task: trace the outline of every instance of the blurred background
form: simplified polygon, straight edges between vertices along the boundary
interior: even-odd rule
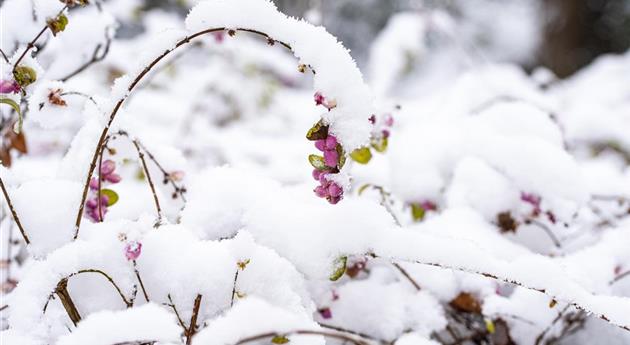
[[[367,64],[371,43],[396,15],[403,12],[438,13],[434,21],[441,21],[442,29],[424,37],[427,45],[440,43],[440,34],[448,33],[455,34],[469,54],[483,54],[482,58],[497,62],[516,62],[528,69],[538,66],[545,66],[561,77],[568,76],[589,63],[597,56],[606,53],[622,53],[630,47],[630,0],[274,0],[278,7],[286,13],[323,25],[349,48],[362,68]],[[196,0],[146,0],[141,6],[146,9],[155,8],[170,9],[183,12]],[[132,30],[123,33],[136,32],[137,27]]]

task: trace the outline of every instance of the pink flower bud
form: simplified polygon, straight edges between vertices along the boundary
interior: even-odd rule
[[[317,181],[319,181],[321,176],[324,172],[317,169],[314,169],[312,173],[313,178]]]
[[[101,165],[101,175],[108,175],[114,172],[115,168],[116,168],[116,164],[114,161],[110,160],[105,160]]]
[[[91,178],[89,186],[91,190],[98,190],[99,186],[99,182],[97,178]]]
[[[324,161],[326,165],[330,167],[336,167],[338,162],[339,158],[339,157],[337,152],[333,150],[326,150],[328,151],[324,151]]]
[[[317,106],[318,105],[323,105],[326,100],[324,96],[323,96],[319,91],[314,94],[314,100]]]
[[[390,131],[386,129],[382,130],[382,136],[385,138],[389,138],[390,134]]]
[[[371,115],[368,119],[371,124],[375,124],[376,122],[376,117],[373,113],[373,115]]]
[[[113,173],[111,174],[105,175],[104,178],[107,181],[111,183],[117,183],[121,181],[121,176],[117,174]]]
[[[20,91],[20,87],[18,83],[16,81],[12,80],[0,80],[0,93],[4,94],[17,93]]]
[[[315,147],[319,150],[321,151],[325,151],[325,147],[326,147],[325,143],[326,141],[322,139],[321,140],[317,140],[315,143]]]
[[[98,204],[96,199],[89,199],[88,201],[87,199],[86,205],[89,209],[93,209],[97,207],[97,203]]]
[[[225,33],[224,31],[217,31],[219,32],[214,32],[212,35],[214,36],[215,42],[220,44],[221,43],[224,41],[224,37]]]
[[[394,123],[394,119],[391,114],[386,114],[385,117],[385,125],[389,127],[392,127]]]
[[[324,146],[326,150],[335,150],[338,142],[337,141],[336,137],[335,137],[331,135],[325,139],[325,144]]]
[[[428,200],[421,202],[419,205],[426,211],[433,211],[437,210],[437,205],[433,202],[429,200]]]
[[[327,196],[327,192],[325,188],[321,186],[317,186],[314,190],[315,193],[318,197],[323,198]]]
[[[141,253],[142,245],[140,242],[134,241],[128,242],[124,249],[127,260],[135,260],[139,257]]]
[[[343,193],[343,189],[338,185],[339,184],[332,182],[328,188],[328,194],[332,197],[340,197]]]
[[[320,315],[323,319],[331,319],[332,317],[332,313],[330,309],[331,308],[322,308],[318,310],[318,311]]]

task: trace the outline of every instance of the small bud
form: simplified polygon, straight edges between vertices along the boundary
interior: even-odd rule
[[[53,19],[49,19],[47,20],[47,24],[48,28],[52,31],[53,36],[55,36],[60,32],[64,31],[68,23],[68,19],[64,14],[60,14],[57,18]]]
[[[50,91],[49,89],[48,99],[49,103],[58,106],[67,106],[67,104],[65,100],[61,98],[62,89],[51,89]]]
[[[331,319],[332,317],[332,313],[330,309],[331,308],[322,308],[318,310],[318,312],[323,319]]]
[[[19,66],[14,69],[13,74],[15,80],[21,87],[25,87],[31,84],[37,80],[37,75],[34,69],[30,67],[26,66]]]
[[[230,37],[234,37],[236,34],[236,30],[232,29],[230,29],[228,30],[228,34]]]
[[[267,44],[271,46],[274,46],[275,44],[275,40],[270,37],[267,37]]]
[[[140,242],[135,241],[131,241],[124,247],[125,257],[129,260],[135,260],[139,257],[141,253],[142,245]]]
[[[299,64],[298,67],[298,71],[301,73],[305,73],[307,66],[304,64]]]

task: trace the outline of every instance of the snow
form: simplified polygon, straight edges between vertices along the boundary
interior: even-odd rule
[[[140,341],[182,345],[193,314],[197,319],[192,344],[230,344],[259,335],[263,344],[286,335],[291,344],[340,344],[326,333],[404,345],[435,345],[451,339],[447,326],[466,333],[478,328],[486,342],[492,337],[485,328],[501,323],[517,345],[530,345],[549,326],[544,342],[558,336],[572,320],[562,318],[550,327],[559,314],[586,319],[574,335],[563,337],[562,343],[590,344],[594,338],[615,345],[630,340],[630,280],[624,276],[630,267],[629,183],[627,126],[630,54],[602,57],[570,78],[560,79],[540,66],[530,74],[514,63],[529,61],[538,38],[533,0],[474,6],[459,0],[457,16],[448,8],[426,6],[394,15],[372,44],[367,84],[348,50],[324,28],[283,15],[269,0],[218,0],[181,2],[189,12],[186,18],[160,8],[133,11],[144,2],[115,0],[68,11],[69,25],[63,33],[41,37],[39,53],[22,61],[36,70],[39,79],[22,94],[2,95],[22,102],[27,153],[11,150],[12,167],[0,167],[0,177],[31,244],[25,245],[5,198],[1,198],[0,326],[2,343],[31,345],[112,344]],[[322,119],[348,152],[388,133],[388,147],[364,165],[348,159],[344,167],[327,178],[344,187],[344,200],[333,206],[316,197],[307,157],[316,150],[303,134]],[[122,181],[103,185],[119,196],[100,223],[84,218],[75,240],[75,224],[87,171],[104,128],[109,135],[102,159],[114,161]],[[2,48],[14,62],[48,17],[63,6],[60,2],[6,0],[2,4]],[[94,48],[112,38],[107,57],[66,81],[58,80],[91,58]],[[55,290],[67,279],[67,291],[82,319],[74,325]],[[479,313],[462,312],[453,301],[466,293],[482,308]],[[315,91],[338,104],[328,111],[312,102]],[[324,9],[312,5],[308,19],[327,24]],[[133,38],[114,31],[141,24],[147,29]],[[245,31],[255,30],[292,46],[288,49]],[[2,62],[2,79],[12,79],[10,64]],[[10,132],[3,132],[2,150],[15,139]],[[2,123],[13,120],[9,107],[2,107]],[[208,28],[215,33],[189,38]],[[132,141],[138,142],[146,170]],[[423,218],[411,212],[425,206]],[[506,16],[490,21],[503,8]],[[161,58],[149,72],[146,65]],[[156,198],[163,217],[157,217]],[[109,125],[112,110],[119,112]]]
[[[179,340],[180,330],[176,323],[175,318],[162,307],[152,304],[148,304],[140,307],[117,312],[105,311],[92,314],[82,322],[80,326],[72,333],[59,339],[55,344],[62,345],[87,344],[104,345],[141,340],[143,341],[174,342]]]

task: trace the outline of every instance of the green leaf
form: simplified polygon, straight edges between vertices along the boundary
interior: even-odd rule
[[[328,137],[328,126],[324,125],[322,121],[319,121],[309,130],[306,136],[307,139],[313,141],[325,139]]]
[[[335,271],[330,275],[329,279],[332,281],[336,281],[341,278],[344,274],[346,270],[347,260],[347,256],[344,256],[337,258],[334,262]]]
[[[327,168],[325,164],[324,157],[313,154],[310,154],[308,158],[310,163],[315,169],[320,170],[324,170]]]
[[[31,84],[37,80],[37,75],[34,69],[30,67],[26,66],[19,66],[14,69],[13,74],[15,81],[23,88]]]
[[[487,329],[488,333],[493,334],[495,333],[496,329],[495,325],[493,321],[489,319],[485,319],[486,331]]]
[[[411,207],[412,217],[414,221],[419,221],[423,219],[425,215],[425,209],[421,206],[417,204],[412,204]]]
[[[13,128],[14,131],[17,135],[21,132],[23,120],[19,105],[18,103],[11,99],[7,98],[0,98],[0,104],[6,104],[10,106],[17,112],[18,116],[18,120],[15,124]]]
[[[101,194],[107,196],[108,198],[108,202],[107,206],[111,206],[115,204],[119,199],[119,198],[118,194],[114,191],[110,189],[102,189],[101,192]]]
[[[372,154],[369,148],[365,147],[364,148],[360,148],[353,151],[350,155],[351,158],[355,161],[361,164],[366,164],[371,160],[372,156]]]
[[[367,188],[371,187],[371,184],[365,184],[359,188],[358,191],[358,195],[361,195]]]
[[[57,33],[64,31],[68,23],[68,19],[64,14],[60,14],[57,18],[53,19],[48,19],[47,21],[47,25],[53,34],[53,36],[57,36]]]
[[[290,342],[290,341],[286,336],[280,335],[275,335],[271,340],[272,343],[275,344],[286,344]]]
[[[386,151],[388,146],[388,138],[386,137],[380,137],[382,138],[372,140],[371,145],[377,152],[382,153]]]

